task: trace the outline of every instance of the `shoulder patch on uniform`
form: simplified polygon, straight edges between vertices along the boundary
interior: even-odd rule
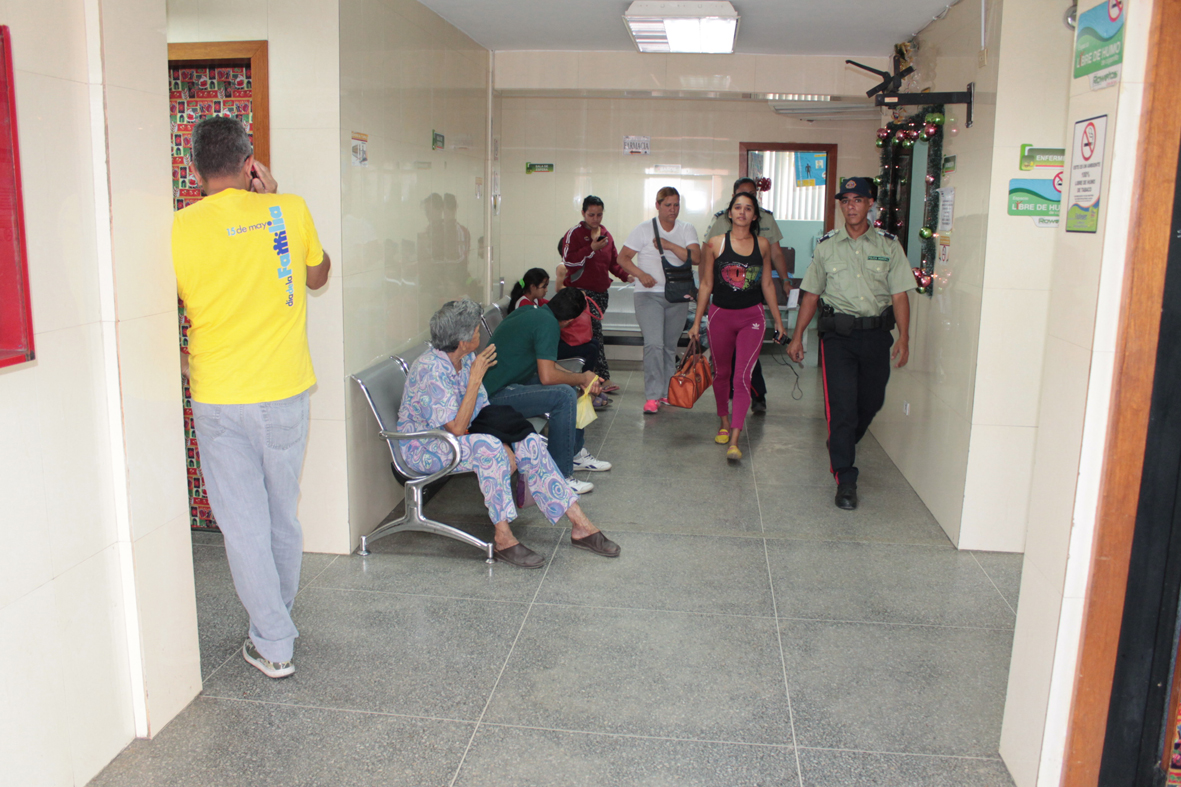
[[[714,218],[720,218],[724,216],[726,212],[726,209],[722,209],[724,210],[720,210],[714,214]]]
[[[764,208],[760,206],[760,210],[764,213],[768,214],[769,215],[773,215],[773,211],[770,209]]]
[[[876,228],[877,233],[883,237],[889,240],[895,240],[897,236],[880,228]]]
[[[835,235],[839,230],[837,229],[833,229],[824,234],[817,242],[817,244],[821,243],[829,239]]]

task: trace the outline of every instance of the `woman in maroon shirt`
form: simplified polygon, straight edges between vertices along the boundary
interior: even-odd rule
[[[605,313],[608,306],[608,291],[611,273],[625,283],[633,279],[617,262],[617,250],[612,237],[601,223],[604,211],[603,200],[591,194],[584,199],[582,209],[583,220],[569,230],[562,239],[559,248],[566,271],[564,285],[579,289]],[[603,351],[593,371],[604,380],[603,392],[618,391],[618,386],[609,382],[611,374]],[[592,337],[605,349],[601,321],[591,309]]]

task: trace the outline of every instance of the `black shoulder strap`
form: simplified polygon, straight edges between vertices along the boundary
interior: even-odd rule
[[[661,242],[660,237],[658,222],[657,218],[653,218],[652,222],[655,238],[656,246],[661,255],[663,260],[664,253]]]

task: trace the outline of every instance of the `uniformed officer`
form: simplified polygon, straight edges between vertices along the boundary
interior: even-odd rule
[[[771,211],[759,205],[759,235],[768,239],[771,251],[771,263],[786,288],[787,278],[786,262],[780,244],[782,233]],[[752,396],[751,413],[765,413],[767,387],[762,373],[761,360],[758,360],[752,372],[751,380]],[[705,240],[724,234],[732,229],[731,221],[726,214],[728,209],[724,208],[715,214],[706,232]],[[757,205],[759,193],[756,181],[748,177],[743,177],[734,182],[733,194],[745,192],[754,196]]]
[[[868,215],[874,201],[872,179],[856,177],[840,180],[836,197],[845,222],[844,228],[830,231],[819,241],[801,285],[802,294],[794,334],[786,352],[799,363],[805,355],[800,338],[813,317],[819,311],[818,327],[828,423],[831,469],[838,483],[835,504],[846,511],[858,507],[855,447],[883,404],[892,358],[899,369],[908,362],[909,292],[917,286],[902,246],[892,234],[869,226]],[[890,331],[897,324],[898,337],[895,342]]]

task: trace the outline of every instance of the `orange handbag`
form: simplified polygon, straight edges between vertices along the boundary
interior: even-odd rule
[[[668,398],[670,405],[688,409],[693,407],[695,403],[709,388],[712,383],[712,374],[709,363],[696,340],[691,340],[681,365],[669,382]]]

